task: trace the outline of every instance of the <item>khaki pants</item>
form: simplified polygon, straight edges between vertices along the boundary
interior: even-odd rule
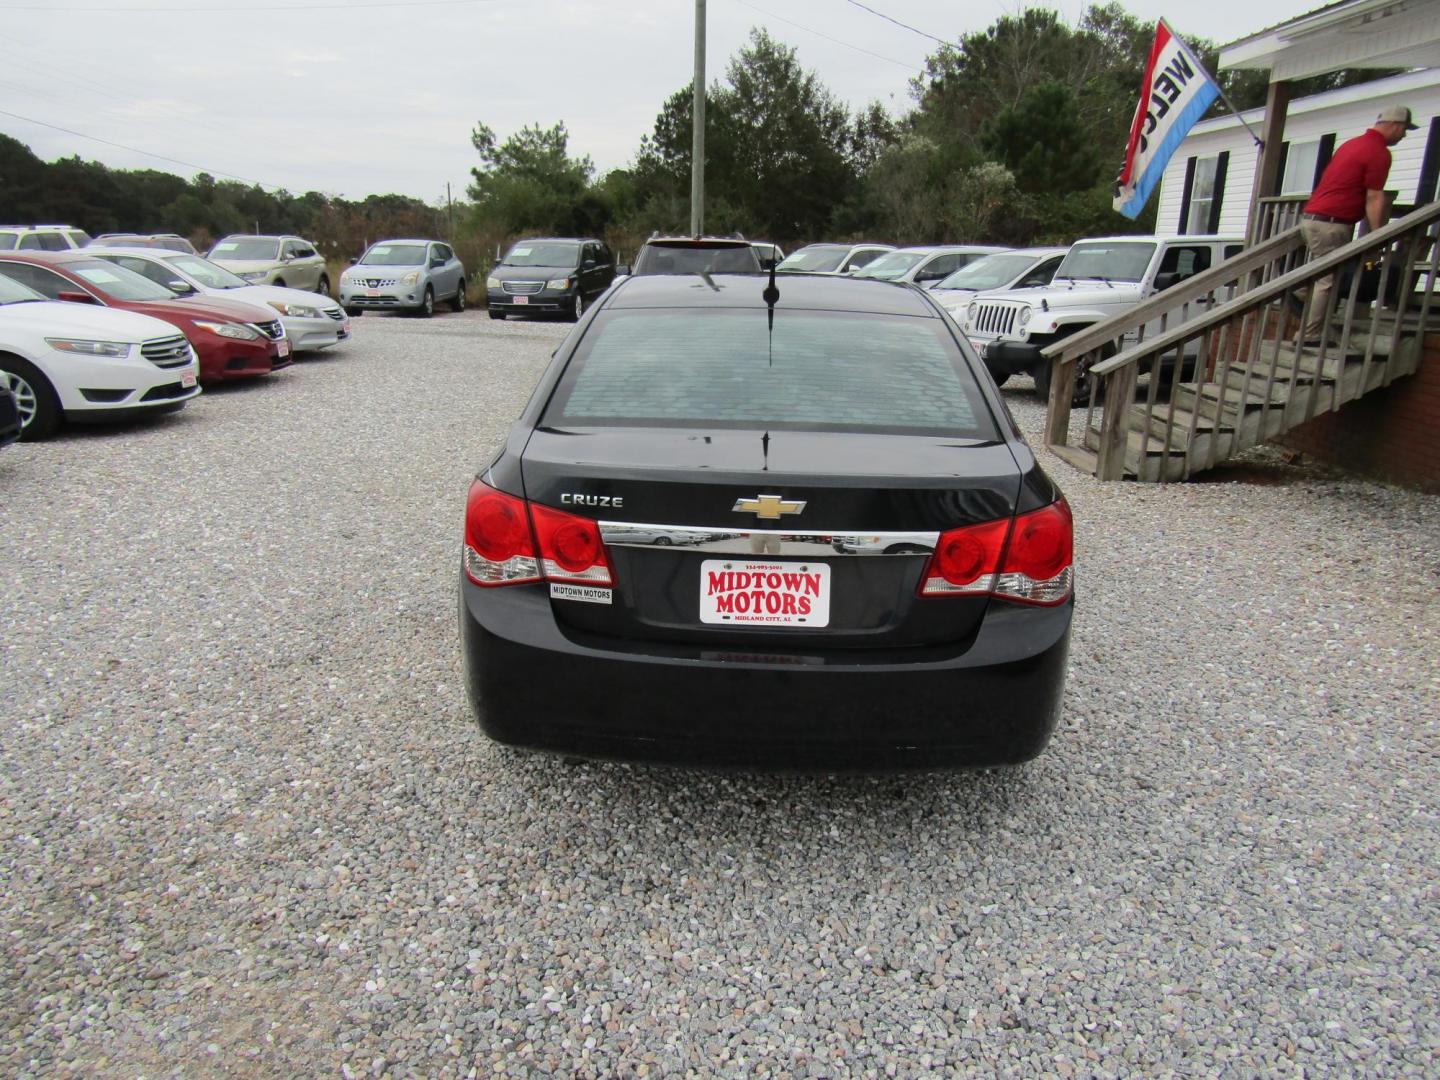
[[[1326,222],[1305,218],[1302,222],[1302,232],[1307,248],[1307,259],[1316,259],[1332,252],[1351,241],[1354,225]],[[1336,276],[1332,274],[1318,280],[1312,290],[1310,317],[1304,328],[1303,335],[1305,340],[1320,339],[1324,330],[1326,311]]]

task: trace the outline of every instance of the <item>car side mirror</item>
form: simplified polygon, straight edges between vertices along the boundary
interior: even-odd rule
[[[761,269],[767,271],[769,270],[777,265],[777,261],[774,257],[768,258],[761,257],[760,261]]]
[[[591,258],[586,258],[582,263],[580,268],[583,270],[586,269],[592,269],[597,265],[595,259]]]
[[[57,297],[58,301],[87,304],[98,304],[98,300],[86,291],[62,291],[58,293]]]
[[[352,266],[356,265],[359,259],[352,257],[347,260],[347,265]]]
[[[628,276],[633,272],[630,264],[622,264],[615,264],[616,276]]]
[[[432,258],[429,263],[430,268],[438,268],[444,266],[445,260],[438,258]]]
[[[1182,279],[1182,275],[1174,272],[1157,273],[1154,283],[1155,291],[1163,291],[1175,285]]]
[[[195,287],[188,282],[181,280],[172,280],[165,283],[166,287],[178,295],[188,295],[193,294],[197,291]]]

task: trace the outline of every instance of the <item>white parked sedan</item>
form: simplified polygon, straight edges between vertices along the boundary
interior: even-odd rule
[[[10,278],[0,274],[0,381],[14,394],[20,415],[22,440],[38,440],[53,434],[63,420],[83,421],[122,418],[177,409],[199,394],[197,358],[186,338],[172,324],[149,316],[100,306],[53,301]]]
[[[211,294],[270,307],[276,311],[296,351],[316,350],[332,346],[348,338],[350,333],[349,318],[337,303],[325,295],[277,286],[252,284],[201,256],[157,248],[97,248],[87,250],[99,258],[115,263],[149,278],[177,295]]]

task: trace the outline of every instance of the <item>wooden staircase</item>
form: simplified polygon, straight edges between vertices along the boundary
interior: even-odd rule
[[[1180,480],[1216,461],[1228,459],[1241,451],[1276,438],[1319,413],[1329,411],[1417,370],[1421,349],[1418,315],[1411,315],[1398,335],[1392,328],[1377,334],[1369,364],[1363,348],[1352,347],[1342,356],[1292,342],[1263,341],[1258,350],[1259,365],[1232,360],[1222,361],[1205,382],[1179,382],[1169,402],[1159,401],[1150,409],[1144,400],[1131,404],[1124,454],[1124,475],[1144,481]],[[1097,423],[1087,429],[1084,447],[1098,454],[1103,427]],[[1355,329],[1366,335],[1371,319]]]
[[[1422,208],[1320,259],[1303,263],[1303,242],[1298,227],[1255,246],[1207,272],[1151,298],[1131,312],[1053,345],[1047,352],[1053,363],[1046,443],[1062,459],[1103,479],[1131,478],[1148,482],[1178,481],[1419,370],[1424,334],[1440,321],[1440,308],[1432,317],[1431,303],[1440,273],[1440,204]],[[1344,281],[1348,267],[1350,287],[1332,290],[1327,314],[1329,328],[1324,346],[1304,346],[1299,329],[1310,316],[1311,285],[1320,277],[1334,272]],[[1389,306],[1360,299],[1361,267],[1379,266],[1378,295],[1393,297]],[[1147,340],[1144,328],[1159,327]]]

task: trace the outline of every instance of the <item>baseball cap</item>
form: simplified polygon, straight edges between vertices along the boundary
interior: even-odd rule
[[[1415,130],[1419,127],[1413,122],[1410,108],[1400,105],[1391,105],[1384,109],[1379,115],[1376,122],[1391,122],[1404,124],[1407,130]]]

